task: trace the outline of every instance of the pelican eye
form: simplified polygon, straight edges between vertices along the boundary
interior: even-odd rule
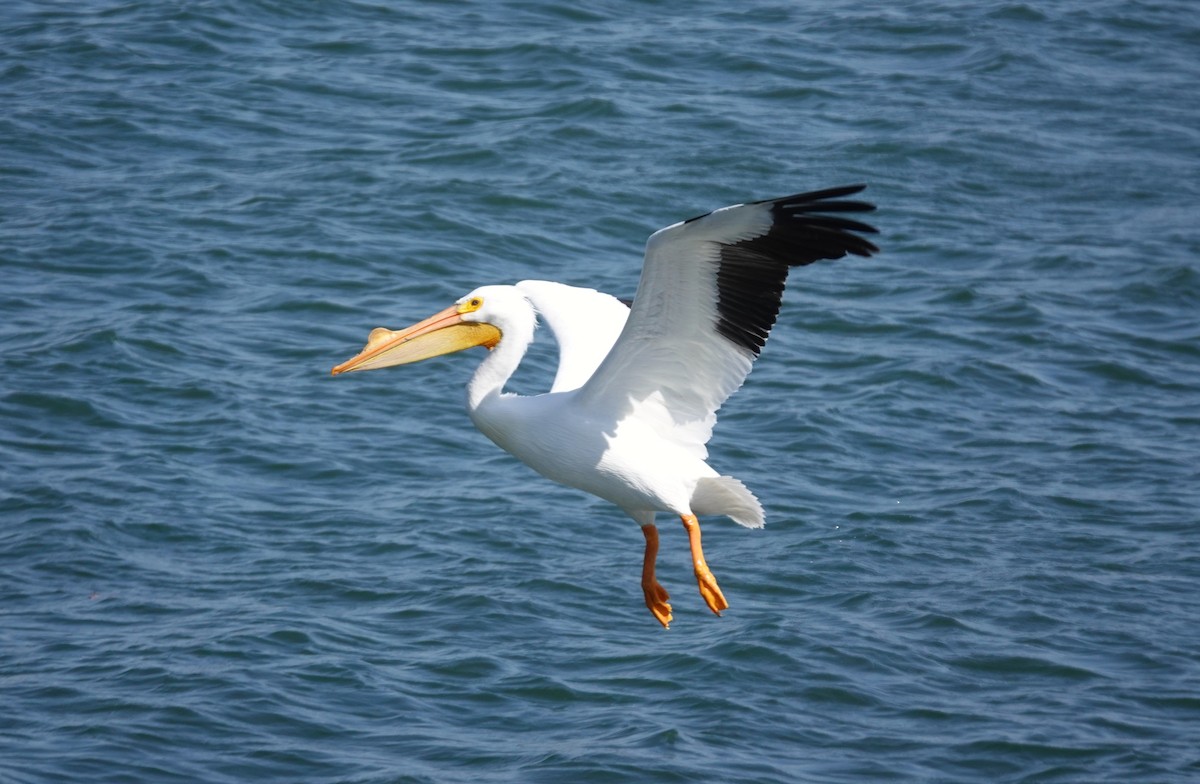
[[[457,311],[462,314],[478,311],[483,306],[483,299],[480,297],[473,297],[468,300],[460,304]]]

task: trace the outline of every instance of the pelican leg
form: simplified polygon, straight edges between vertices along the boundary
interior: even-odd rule
[[[709,569],[705,561],[701,545],[701,533],[699,523],[695,515],[681,515],[682,522],[688,534],[694,569],[700,592],[709,608],[717,615],[729,606],[718,585],[715,578]]]
[[[645,549],[641,584],[644,592],[646,606],[654,616],[665,628],[669,628],[669,624],[673,617],[669,601],[669,594],[657,581],[655,575],[655,565],[658,551],[659,539],[657,527],[651,523],[641,527],[645,538]]]

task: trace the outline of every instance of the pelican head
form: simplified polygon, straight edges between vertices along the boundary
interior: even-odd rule
[[[524,297],[514,286],[481,286],[460,299],[453,305],[405,329],[397,331],[379,327],[371,331],[366,345],[359,354],[332,369],[333,375],[349,372],[374,369],[406,364],[479,346],[493,349],[500,343],[506,323],[520,307],[532,313],[532,308]]]

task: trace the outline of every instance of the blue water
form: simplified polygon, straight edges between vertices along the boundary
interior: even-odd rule
[[[739,3],[369,2],[13,2],[0,15],[0,782],[1187,782],[1200,780],[1200,18],[1191,2]],[[541,277],[633,295],[645,238],[658,227],[727,204],[861,180],[878,209],[880,255],[797,269],[778,326],[748,383],[721,412],[711,462],[755,489],[768,513],[763,532],[707,521],[704,549],[732,608],[717,619],[695,593],[683,529],[663,518],[659,578],[672,593],[676,621],[664,632],[641,603],[639,529],[607,504],[542,480],[473,431],[460,401],[477,354],[330,379],[375,326],[404,327],[481,284]],[[545,336],[514,386],[529,393],[546,385],[554,348]]]

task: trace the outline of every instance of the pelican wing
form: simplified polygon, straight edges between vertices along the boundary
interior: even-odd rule
[[[610,351],[625,326],[630,310],[629,306],[612,296],[592,289],[571,286],[551,281],[528,280],[517,283],[517,287],[531,303],[552,332],[559,347],[559,362],[551,392],[569,391],[580,387],[588,380]]]
[[[859,234],[876,232],[873,227],[836,214],[874,210],[873,204],[841,199],[864,189],[856,185],[731,206],[664,228],[648,238],[642,275],[629,319],[611,351],[580,391],[580,403],[619,422],[631,415],[651,424],[661,435],[704,458],[718,408],[742,384],[777,317],[789,268],[849,254],[868,256],[878,249]]]

